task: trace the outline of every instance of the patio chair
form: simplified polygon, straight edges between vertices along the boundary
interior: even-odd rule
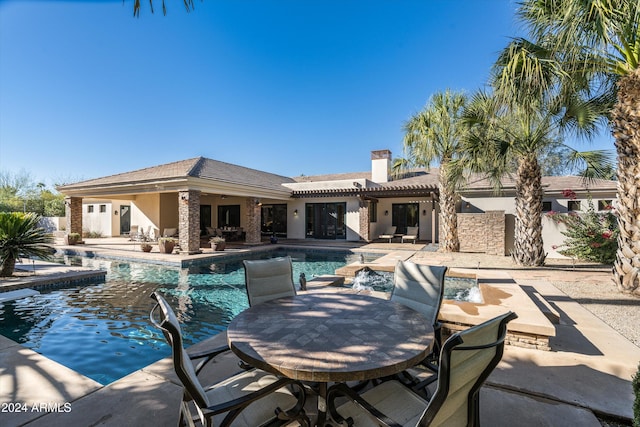
[[[441,326],[438,316],[444,295],[444,282],[448,266],[434,266],[419,264],[408,261],[398,261],[395,268],[394,277],[394,285],[390,299],[422,313],[434,327],[434,346],[432,352],[425,361],[437,361],[442,342]],[[437,372],[437,367],[430,363],[426,365],[434,372]]]
[[[396,232],[396,226],[391,226],[386,229],[384,233],[378,236],[378,238],[383,239],[388,239],[390,244]]]
[[[303,409],[305,398],[304,388],[299,382],[289,379],[279,378],[260,370],[252,370],[235,375],[209,387],[203,387],[197,376],[204,366],[216,356],[228,350],[226,346],[203,354],[190,355],[184,350],[180,325],[175,314],[164,298],[155,291],[151,296],[157,303],[151,311],[150,316],[151,322],[160,329],[171,347],[174,369],[184,388],[184,396],[182,404],[182,421],[192,426],[194,421],[190,408],[191,401],[196,407],[198,415],[203,426],[256,426],[271,422],[280,425],[296,420],[304,426],[309,425],[309,421]],[[194,368],[192,359],[204,359]],[[298,389],[296,396],[286,386],[292,386]],[[280,408],[289,409],[285,411]]]
[[[328,392],[328,406],[334,421],[351,426],[443,426],[452,427],[479,426],[479,393],[481,386],[502,358],[508,322],[518,317],[515,313],[509,312],[490,320],[453,335],[443,344],[440,360],[437,387],[431,399],[427,401],[399,382],[394,380],[385,382],[359,395],[344,384],[333,386]],[[347,402],[336,409],[334,400],[342,395],[350,398]]]
[[[419,227],[407,227],[407,233],[401,236],[401,241],[403,244],[405,240],[411,240],[414,245],[418,237],[419,231]]]
[[[176,228],[166,228],[163,230],[162,237],[178,237],[178,229]]]
[[[291,296],[295,296],[296,292],[293,280],[293,271],[291,257],[282,257],[264,260],[244,260],[246,289],[250,307],[273,299]]]

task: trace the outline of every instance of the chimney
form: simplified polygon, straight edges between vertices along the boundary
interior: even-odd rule
[[[389,174],[391,167],[391,151],[387,149],[383,150],[375,150],[371,152],[372,168],[371,175],[371,179],[373,182],[380,183],[389,182]]]

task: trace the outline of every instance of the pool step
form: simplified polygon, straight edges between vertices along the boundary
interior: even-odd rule
[[[39,292],[35,290],[28,288],[14,290],[0,293],[0,303],[2,303],[10,301],[24,298],[39,294]]]

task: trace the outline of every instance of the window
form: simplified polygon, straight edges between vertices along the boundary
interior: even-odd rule
[[[543,212],[548,212],[552,210],[552,202],[550,201],[543,201],[542,208]]]
[[[218,207],[218,227],[240,227],[240,205],[222,205]]]
[[[612,207],[612,200],[599,200],[598,203],[598,210],[610,210]]]
[[[92,205],[87,205],[87,213],[93,213],[94,211],[94,206]]]
[[[377,221],[377,212],[378,202],[376,201],[370,201],[369,208],[369,219],[370,223],[376,223]]]
[[[99,204],[99,212],[102,213],[106,213],[106,206],[105,204],[101,204],[100,206]]]
[[[578,200],[569,200],[568,203],[568,211],[580,211],[581,209],[581,202]]]

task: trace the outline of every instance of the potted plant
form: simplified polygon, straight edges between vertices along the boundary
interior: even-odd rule
[[[226,242],[224,238],[223,237],[215,236],[210,239],[210,243],[213,250],[216,251],[222,251],[224,250],[226,246]]]
[[[274,244],[278,243],[278,239],[276,235],[275,234],[271,234],[273,235],[270,237],[270,241],[273,245]]]
[[[73,245],[77,244],[81,242],[81,235],[78,233],[69,233],[64,236],[64,243],[67,245]]]
[[[158,243],[159,251],[162,253],[170,254],[172,253],[174,249],[176,244],[176,240],[172,238],[168,237],[162,237],[158,239]]]
[[[152,249],[152,245],[148,243],[144,242],[140,245],[142,251],[145,252],[150,252]]]

